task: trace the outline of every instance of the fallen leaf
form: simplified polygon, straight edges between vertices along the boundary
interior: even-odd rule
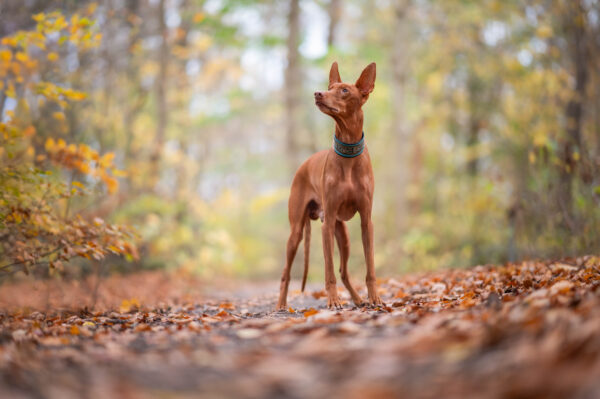
[[[309,317],[314,315],[318,313],[319,313],[319,311],[313,308],[309,308],[309,309],[303,312],[304,317]]]
[[[319,299],[326,296],[326,292],[325,294],[324,290],[319,290],[321,291],[315,291],[311,294],[315,299]]]

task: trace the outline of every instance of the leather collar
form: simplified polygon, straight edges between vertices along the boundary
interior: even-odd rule
[[[334,139],[333,148],[336,153],[340,156],[347,158],[351,158],[359,156],[363,152],[365,147],[364,138],[364,131],[361,138],[358,142],[354,143],[345,143],[340,140],[334,135]]]

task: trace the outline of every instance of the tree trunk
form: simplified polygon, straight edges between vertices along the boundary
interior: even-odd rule
[[[300,30],[299,21],[299,0],[290,0],[290,6],[288,16],[288,26],[289,28],[287,40],[287,61],[288,63],[285,74],[285,90],[286,122],[286,150],[292,171],[296,169],[298,156],[297,152],[298,118],[298,114],[301,78],[299,64],[300,60],[299,49],[298,51]]]
[[[329,24],[327,40],[328,48],[334,45],[336,37],[338,23],[341,16],[341,4],[340,0],[330,0],[329,7],[328,6]]]
[[[568,102],[565,109],[566,123],[566,136],[563,141],[560,151],[560,155],[562,162],[559,172],[559,182],[556,193],[558,206],[563,215],[563,219],[566,226],[573,230],[577,229],[575,218],[573,214],[573,196],[572,192],[573,178],[578,161],[575,155],[585,156],[581,133],[584,102],[586,86],[588,78],[588,67],[585,46],[585,18],[580,0],[574,1],[569,6],[571,12],[566,13],[565,27],[567,32],[568,47],[571,51],[570,55],[574,70],[575,92],[573,97]]]
[[[0,116],[3,115],[4,105],[5,107],[6,96],[4,93],[4,91],[0,91]]]
[[[410,0],[400,0],[393,6],[394,18],[392,45],[392,83],[393,103],[392,130],[396,143],[392,147],[395,154],[389,154],[393,159],[397,159],[398,165],[392,176],[395,200],[396,222],[395,229],[402,233],[407,228],[408,210],[407,188],[410,183],[410,153],[412,137],[407,129],[405,112],[405,98],[408,61],[407,46],[409,42],[408,33],[408,20],[407,15],[410,4]]]
[[[466,144],[469,151],[468,154],[469,158],[467,162],[467,173],[472,178],[476,177],[478,173],[478,168],[479,158],[478,154],[479,136],[480,124],[478,108],[482,99],[480,95],[482,89],[473,71],[470,71],[470,75],[468,79],[467,86],[469,109],[469,118],[467,130],[467,140]]]
[[[156,135],[153,150],[150,161],[150,186],[155,187],[158,182],[160,175],[160,163],[162,151],[164,147],[167,122],[167,101],[166,97],[167,81],[167,74],[169,53],[168,44],[168,33],[165,21],[165,0],[159,0],[158,13],[159,31],[161,38],[161,43],[157,55],[157,59],[159,66],[158,74],[155,85],[156,95],[156,104],[157,116]]]

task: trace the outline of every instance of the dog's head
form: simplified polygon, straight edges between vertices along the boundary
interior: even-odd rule
[[[337,62],[334,62],[331,67],[329,78],[329,83],[328,90],[324,92],[318,91],[314,93],[315,103],[320,110],[324,113],[331,116],[335,119],[347,117],[359,111],[368,98],[373,89],[376,76],[376,63],[371,63],[365,68],[356,82],[352,84],[342,82],[339,74]]]

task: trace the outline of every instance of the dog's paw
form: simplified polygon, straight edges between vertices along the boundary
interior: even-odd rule
[[[363,301],[360,297],[352,300],[355,306],[359,308],[367,305],[367,302]]]
[[[378,294],[372,294],[374,295],[369,295],[369,305],[373,307],[384,306],[385,306],[384,302],[381,299]]]
[[[328,297],[328,303],[327,305],[329,309],[332,309],[341,310],[342,308],[341,302],[337,296],[333,297]]]

